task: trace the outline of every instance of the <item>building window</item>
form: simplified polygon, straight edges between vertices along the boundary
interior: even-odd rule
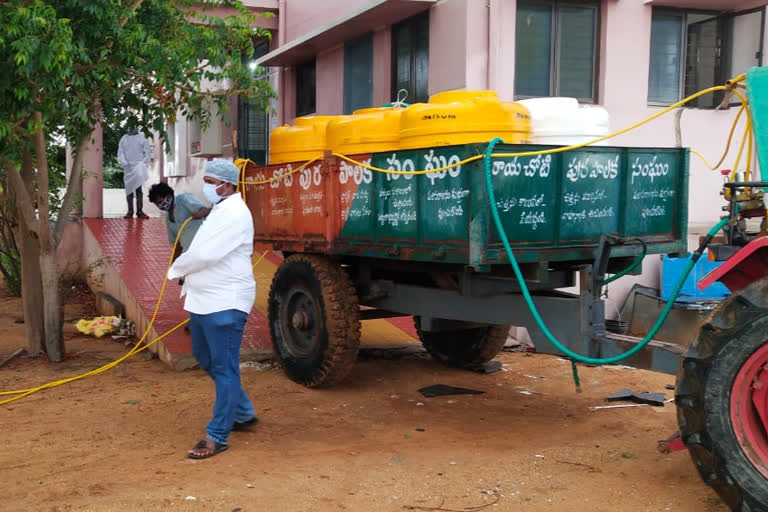
[[[163,175],[166,177],[182,177],[186,176],[186,169],[184,165],[184,161],[180,158],[180,149],[186,148],[186,141],[180,141],[177,131],[177,126],[184,127],[184,122],[167,122],[166,127],[167,141],[163,141],[162,145],[164,153],[164,168]],[[179,132],[183,132],[180,128]]]
[[[312,114],[316,112],[316,64],[314,59],[296,67],[296,117]]]
[[[752,67],[763,65],[763,42],[765,38],[765,27],[766,7],[740,12],[732,14],[728,24],[729,37],[724,38],[728,41],[727,47],[730,51],[726,53],[728,60],[728,70],[726,74],[729,79],[745,72]]]
[[[247,158],[260,165],[266,165],[268,145],[268,116],[266,110],[256,105],[251,104],[239,97],[238,102],[238,122],[237,153],[240,158]],[[266,69],[256,67],[255,60],[269,52],[269,40],[260,40],[254,44],[254,50],[250,62],[245,63],[248,69],[260,79],[267,80],[268,76]]]
[[[344,77],[343,92],[344,114],[352,114],[355,110],[371,106],[373,99],[373,37],[371,33],[346,44],[344,50]]]
[[[726,79],[722,49],[724,25],[724,18],[717,13],[705,13],[689,11],[672,11],[654,8],[652,15],[648,102],[652,104],[671,104],[698,91],[721,83]],[[718,105],[722,98],[722,94],[709,94],[692,101],[687,105],[702,108],[712,108]]]
[[[406,102],[410,103],[427,102],[429,97],[428,82],[429,60],[429,11],[422,13],[392,27],[392,49],[393,59],[392,101],[398,100],[399,91],[405,90],[407,94]]]
[[[596,79],[598,38],[599,2],[595,1],[519,0],[517,4],[516,31],[515,89],[517,97],[554,96],[576,97],[583,102],[594,103],[596,98]]]

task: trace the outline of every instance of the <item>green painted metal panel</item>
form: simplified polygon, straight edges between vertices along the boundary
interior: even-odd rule
[[[561,241],[581,242],[598,238],[603,234],[618,234],[621,205],[621,151],[615,148],[590,148],[570,152],[563,154],[562,164],[559,170],[562,177],[562,186],[561,190],[562,212],[560,216],[559,237]]]
[[[339,175],[342,187],[346,185],[351,180],[350,186],[341,193],[340,203],[342,207],[349,205],[349,209],[342,208],[341,217],[343,224],[343,236],[352,239],[360,239],[367,242],[375,232],[375,216],[376,202],[374,182],[374,174],[370,171],[364,170],[347,172],[343,168]]]
[[[601,235],[610,234],[622,237],[642,237],[648,244],[649,253],[686,251],[688,152],[684,149],[590,147],[564,153],[511,158],[495,158],[492,163],[493,185],[502,221],[521,261],[562,261],[590,259]],[[494,226],[490,222],[482,159],[451,170],[415,176],[401,176],[374,172],[370,180],[361,180],[334,251],[383,258],[448,262],[482,267],[508,263]],[[439,168],[485,152],[486,145],[479,144],[404,151],[372,155],[371,165],[394,170],[417,170]],[[546,147],[506,145],[496,147],[496,154],[540,150]],[[629,256],[641,250],[636,245],[614,250],[614,256]]]
[[[421,175],[403,175],[379,174],[379,211],[399,217],[408,216],[408,238],[415,240],[418,232],[418,240],[423,243],[441,243],[466,244],[470,209],[469,204],[470,189],[467,177],[469,169],[460,167]],[[436,169],[460,162],[471,154],[468,146],[453,146],[423,151],[405,151],[389,154],[374,155],[372,161],[374,166],[394,170],[425,170]],[[380,223],[378,237],[390,238],[400,236],[397,231]],[[419,212],[418,219],[411,214]],[[407,189],[408,196],[403,195]]]
[[[403,175],[375,173],[374,182],[374,192],[376,208],[376,240],[391,240],[401,243],[406,242],[417,243],[419,238],[417,220],[420,212],[417,206],[419,202],[418,189],[419,181],[418,177],[411,175]],[[372,161],[375,167],[380,162],[375,157]]]
[[[681,199],[683,156],[678,150],[629,150],[627,153],[626,182],[624,199],[626,208],[626,220],[623,234],[627,236],[653,235],[668,233],[674,228],[676,218],[681,215],[681,207],[686,204]]]
[[[559,203],[558,190],[560,179],[557,171],[561,160],[561,154],[526,157],[502,158],[494,159],[492,163],[493,182],[497,208],[510,240],[514,245],[537,244],[551,244],[557,237]],[[500,239],[496,230],[492,228],[491,243],[500,243]],[[486,172],[481,161],[476,172],[481,173]],[[518,150],[513,145],[506,149]],[[499,149],[498,152],[507,151]]]
[[[764,176],[768,176],[768,67],[753,67],[747,73],[746,82],[748,99],[752,121],[759,164]]]
[[[472,166],[461,166],[448,170],[419,176],[421,182],[420,211],[427,214],[420,218],[422,241],[426,243],[434,242],[452,244],[466,245],[468,238],[468,226],[470,215],[469,197],[471,192],[468,178]],[[430,150],[422,155],[423,169],[440,168],[461,161],[471,155],[465,146],[452,148]]]

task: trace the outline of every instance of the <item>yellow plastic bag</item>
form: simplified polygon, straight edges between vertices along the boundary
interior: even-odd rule
[[[81,334],[91,335],[100,338],[108,334],[112,334],[118,331],[120,323],[120,318],[116,316],[100,316],[90,320],[82,319],[77,322],[75,326]]]

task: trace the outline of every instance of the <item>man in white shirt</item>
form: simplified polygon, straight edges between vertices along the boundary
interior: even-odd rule
[[[207,426],[207,436],[188,452],[188,457],[196,459],[207,458],[227,449],[227,440],[231,430],[244,430],[258,422],[251,402],[241,384],[239,366],[239,353],[245,324],[255,299],[255,283],[252,267],[253,237],[253,223],[251,213],[237,191],[239,171],[230,161],[217,159],[207,163],[204,172],[203,195],[214,207],[198,230],[189,247],[176,260],[168,272],[168,279],[184,278],[185,310],[190,313],[190,328],[193,352],[200,365],[215,382],[216,397],[212,419]]]

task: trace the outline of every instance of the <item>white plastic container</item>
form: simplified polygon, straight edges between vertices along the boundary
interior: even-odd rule
[[[531,139],[533,144],[564,145],[580,144],[611,133],[610,122],[610,117],[606,109],[598,106],[586,105],[580,105],[576,99],[572,98],[552,97],[554,98],[535,98],[518,101],[530,111],[531,119]],[[610,139],[595,145],[611,145]]]

